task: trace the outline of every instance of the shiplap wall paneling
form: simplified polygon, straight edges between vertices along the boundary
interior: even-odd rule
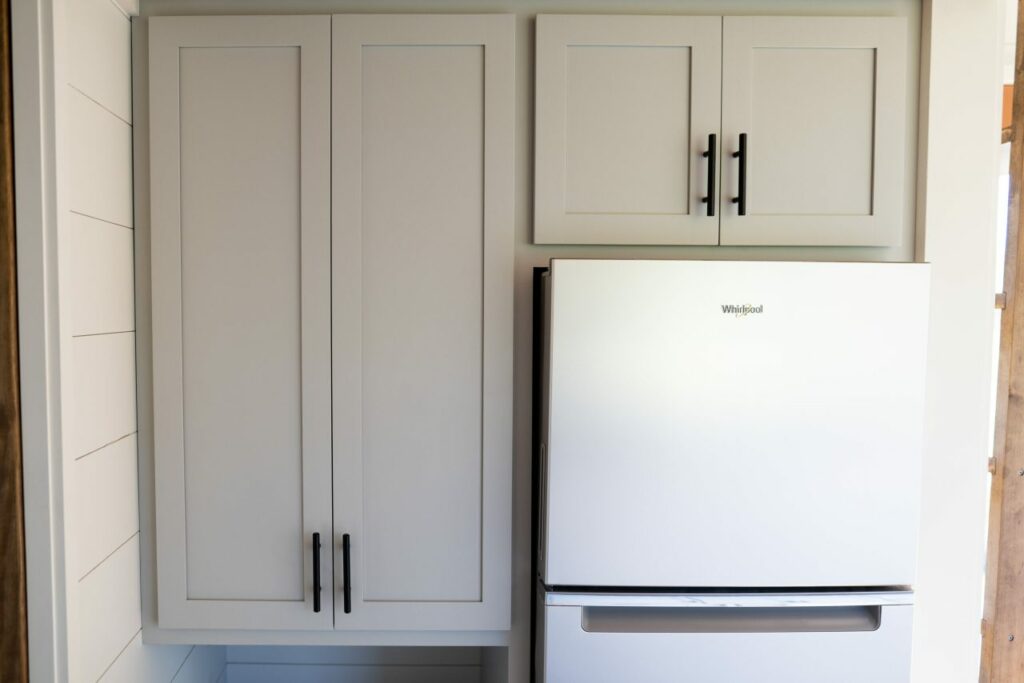
[[[141,631],[135,635],[127,646],[99,680],[102,683],[170,683],[173,679],[192,650],[194,646],[151,646],[143,644]]]
[[[428,668],[395,666],[319,665],[237,664],[229,664],[228,669],[228,680],[232,683],[280,683],[284,681],[291,683],[399,683],[480,683],[480,668],[471,666],[441,666]]]
[[[68,64],[68,84],[129,125],[132,121],[131,90],[131,47],[129,38],[128,19],[123,8],[116,4],[115,0],[66,0],[65,6],[68,10],[70,51],[73,57]]]
[[[905,180],[906,66],[907,21],[896,17],[724,17],[723,39],[721,245],[826,245],[889,246],[900,245],[907,188]],[[739,150],[739,135],[747,134],[747,181],[746,216],[731,199],[739,194],[739,162],[730,155]]]
[[[135,434],[130,434],[96,452],[80,458],[70,464],[71,479],[74,483],[72,512],[76,523],[76,532],[69,542],[78,579],[96,568],[111,556],[113,552],[139,531],[138,508],[137,444]]]
[[[66,218],[69,225],[71,257],[70,293],[71,300],[72,334],[77,336],[132,331],[134,327],[133,230],[80,214],[69,212]]]
[[[511,396],[514,17],[506,15],[337,15],[333,31],[333,297],[335,557],[337,591],[342,590],[340,536],[351,535],[351,613],[343,612],[340,591],[335,595],[336,629],[459,630],[508,628],[510,618]]]
[[[331,577],[330,195],[330,18],[317,16],[279,17],[164,17],[150,20],[150,134],[154,429],[160,626],[173,628],[330,629],[333,623]],[[322,537],[322,610],[314,613],[312,533]]]
[[[74,653],[81,681],[97,681],[118,657],[141,629],[139,574],[139,548],[137,534],[118,549],[105,561],[81,579],[78,586],[79,614],[75,643],[77,647]]]
[[[109,0],[63,0],[56,7],[63,22],[56,38],[63,78],[57,109],[61,202],[59,219],[62,318],[65,322],[65,451],[64,468],[69,597],[70,682],[212,683],[224,670],[224,648],[156,647],[141,643],[141,624],[136,399],[132,169],[131,47],[129,19],[122,7]]]
[[[64,119],[67,125],[67,204],[70,211],[128,227],[133,226],[131,126],[102,105],[76,88],[68,86],[65,100],[68,111]],[[92,3],[97,0],[81,0]]]
[[[474,647],[401,647],[355,646],[327,647],[315,646],[229,646],[226,651],[229,664],[257,664],[300,665],[309,664],[339,666],[362,666],[366,667],[381,666],[427,667],[444,666],[481,666],[482,649]]]
[[[363,681],[378,683],[414,681],[419,682],[479,682],[481,678],[481,648],[456,647],[250,647],[227,647],[228,672],[232,683],[241,683],[269,681]]]
[[[71,366],[72,381],[69,399],[71,405],[69,439],[72,457],[77,458],[95,451],[134,432],[136,427],[134,332],[75,336],[71,341]]]
[[[227,669],[225,648],[219,647],[204,647],[196,646],[191,649],[187,657],[170,683],[218,683],[227,677]]]
[[[534,218],[534,242],[542,244],[718,244],[718,216],[709,216],[707,203],[709,159],[701,155],[709,149],[709,135],[719,133],[721,108],[721,17],[541,15],[537,16]]]

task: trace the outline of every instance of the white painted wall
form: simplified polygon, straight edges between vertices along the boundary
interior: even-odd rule
[[[1002,0],[931,0],[925,19],[930,39],[924,44],[922,101],[929,115],[922,131],[919,225],[924,232],[918,246],[919,256],[933,264],[925,460],[915,635],[914,679],[921,683],[939,683],[976,680],[979,669],[987,500],[992,358],[994,245],[1001,108]]]
[[[46,613],[52,617],[47,629],[56,655],[43,654],[37,609],[33,611],[32,679],[78,682],[213,683],[225,674],[224,647],[153,647],[141,643],[141,613],[136,408],[134,281],[133,274],[132,127],[129,4],[110,0],[56,0],[38,3],[34,16],[22,2],[15,9],[15,21],[26,27],[34,21],[36,44],[23,40],[15,50],[15,69],[26,84],[14,97],[26,92],[30,66],[42,83],[36,103],[53,118],[41,118],[38,130],[23,131],[24,115],[16,119],[17,155],[36,153],[37,162],[52,173],[33,195],[18,186],[18,201],[42,198],[43,215],[18,213],[18,239],[27,249],[18,253],[27,263],[36,244],[46,244],[42,284],[46,340],[53,352],[45,358],[44,376],[50,378],[46,438],[37,440],[30,428],[24,454],[32,472],[48,457],[52,506],[47,510],[60,524],[52,524],[58,562],[50,562],[51,592],[59,598]],[[23,379],[32,400],[36,389],[31,365]],[[31,336],[40,329],[27,328],[21,347],[32,348]],[[28,147],[28,134],[38,135],[37,148]],[[29,566],[34,595],[39,577]],[[39,289],[39,279],[26,288]]]

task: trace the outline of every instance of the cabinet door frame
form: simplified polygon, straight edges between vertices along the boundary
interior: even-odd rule
[[[279,629],[332,629],[333,622],[330,543],[332,518],[330,409],[331,393],[328,369],[330,364],[329,153],[323,139],[330,135],[330,21],[328,16],[235,17],[158,17],[150,19],[150,106],[154,452],[155,459],[158,592],[158,617],[160,628]],[[303,601],[190,599],[188,593],[185,489],[184,408],[182,323],[179,50],[188,47],[294,47],[300,49],[301,207],[301,429],[302,433]],[[313,613],[312,533],[321,533],[322,612]],[[232,539],[225,538],[225,552],[229,552]]]
[[[512,381],[514,214],[514,92],[515,18],[511,15],[336,15],[333,20],[332,199],[334,445],[336,630],[477,630],[510,628],[511,605]],[[362,51],[365,46],[419,46],[482,46],[484,50],[484,96],[483,279],[482,439],[481,600],[469,602],[419,601],[367,601],[362,598],[363,463],[362,458],[362,191]],[[343,613],[342,536],[352,534],[351,613]]]
[[[907,21],[905,17],[814,17],[726,16],[723,25],[722,98],[722,180],[720,184],[721,245],[820,246],[897,246],[901,245],[906,187],[905,161],[907,56]],[[870,48],[875,50],[874,131],[872,158],[871,214],[864,215],[757,215],[757,206],[747,206],[747,215],[741,216],[732,200],[737,192],[738,167],[731,155],[738,150],[739,134],[750,133],[747,144],[752,160],[757,153],[757,136],[752,130],[752,53],[756,48]]]
[[[707,205],[701,201],[707,193],[707,160],[701,157],[708,147],[709,134],[719,134],[721,119],[721,16],[547,15],[538,15],[536,40],[534,242],[539,244],[718,245],[720,206],[716,205],[715,216],[708,216]],[[688,187],[679,190],[688,195],[686,214],[624,213],[571,213],[566,209],[567,185],[567,48],[571,46],[634,47],[690,47],[690,125],[688,135]],[[720,153],[716,181],[720,178],[722,162]],[[717,146],[721,150],[720,134]]]

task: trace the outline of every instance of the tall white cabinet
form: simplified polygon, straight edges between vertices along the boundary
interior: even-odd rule
[[[335,607],[338,629],[483,629],[509,626],[512,409],[513,19],[506,16],[367,16],[335,16],[333,44],[333,337],[335,534],[341,543],[349,536],[349,591]]]
[[[594,16],[540,15],[537,20],[536,62],[535,243],[610,244],[821,246],[899,246],[904,229],[907,100],[907,22],[897,17]]]
[[[151,233],[154,415],[159,621],[164,627],[331,629],[330,550],[318,560],[325,585],[319,612],[314,610],[313,533],[329,541],[332,528],[330,156],[322,141],[330,136],[330,23],[325,17],[173,17],[150,21]]]
[[[507,629],[510,621],[512,392],[513,19],[504,15],[346,16],[158,17],[149,20],[154,443],[159,627],[168,629],[417,631]]]

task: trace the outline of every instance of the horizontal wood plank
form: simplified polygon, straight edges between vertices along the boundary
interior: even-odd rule
[[[71,339],[71,394],[65,399],[70,408],[65,457],[71,459],[82,456],[134,432],[136,427],[135,384],[135,334],[124,333],[79,337]]]
[[[71,30],[67,31],[70,51],[68,80],[70,85],[83,93],[126,122],[131,122],[131,61],[130,24],[125,12],[110,0],[72,0],[64,5],[68,8]]]
[[[98,565],[139,530],[137,448],[136,435],[130,435],[70,464],[73,507],[72,523],[76,532],[70,540],[75,578],[79,579]]]
[[[133,224],[131,126],[70,86],[67,86],[65,99],[67,104],[65,121],[67,161],[65,167],[68,195],[67,206],[70,210],[130,228]]]
[[[82,681],[97,681],[131,643],[141,628],[141,603],[139,577],[139,539],[135,536],[98,567],[79,582],[77,589],[77,617],[76,631],[71,640]]]
[[[336,683],[341,680],[347,683],[480,683],[480,668],[472,666],[459,667],[441,666],[436,667],[394,666],[294,665],[240,664],[228,664],[228,678],[233,683],[278,683],[285,681],[292,683]]]
[[[229,660],[233,663],[363,665],[362,666],[477,666],[481,663],[480,649],[475,647],[377,647],[371,646],[349,647],[236,646],[227,647]]]
[[[172,680],[172,683],[210,683],[215,680],[226,671],[225,649],[221,647],[211,647],[197,646],[192,649],[183,665]]]
[[[79,335],[129,331],[134,329],[133,230],[78,214],[68,213],[68,221],[71,247],[70,262],[70,285],[71,335]]]
[[[141,631],[135,636],[127,647],[99,680],[99,683],[170,683],[183,664],[193,647],[188,645],[169,646],[165,645],[156,646],[143,644]]]

